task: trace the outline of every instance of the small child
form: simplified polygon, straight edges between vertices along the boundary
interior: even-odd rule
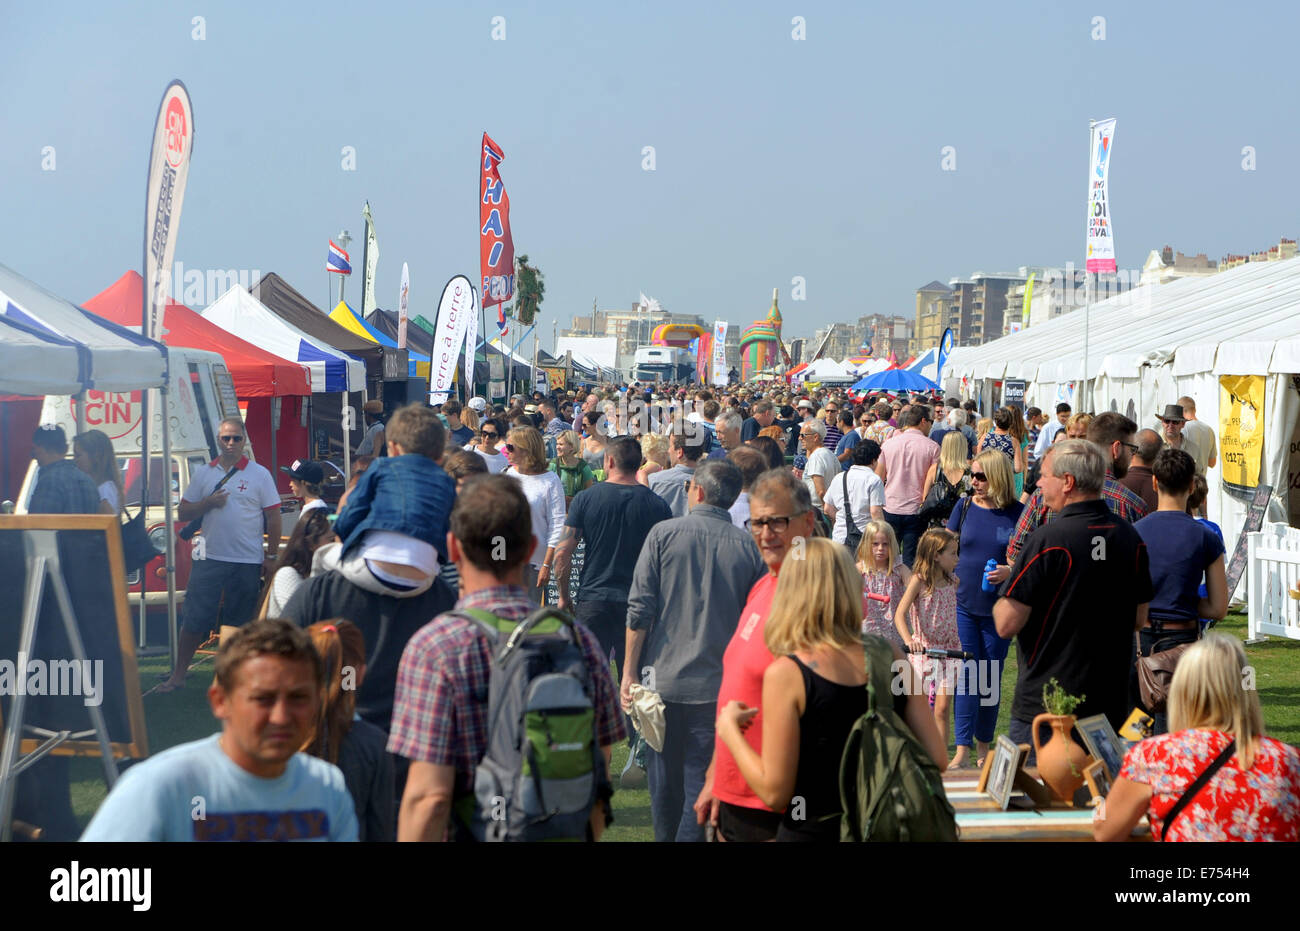
[[[956,620],[956,602],[957,580],[954,573],[958,562],[958,538],[951,531],[936,528],[925,531],[918,543],[912,575],[895,614],[895,624],[909,651],[933,648],[961,650]],[[933,696],[934,715],[943,744],[947,746],[950,699],[959,670],[959,660],[938,660],[927,657],[922,653],[909,653],[911,661]]]
[[[368,591],[409,598],[428,589],[437,576],[440,564],[447,561],[446,542],[450,512],[455,500],[455,482],[436,462],[443,454],[447,433],[430,407],[411,405],[395,411],[385,428],[388,457],[375,459],[348,493],[346,506],[341,509],[333,528],[343,542],[337,554],[337,566],[346,577]]]
[[[912,574],[901,561],[899,547],[893,529],[887,522],[872,520],[865,525],[862,538],[857,551],[857,567],[863,578],[864,612],[862,632],[884,637],[901,650],[905,647],[894,620],[901,599]]]

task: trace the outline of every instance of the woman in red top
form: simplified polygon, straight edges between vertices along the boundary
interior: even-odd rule
[[[1182,656],[1172,680],[1168,702],[1170,733],[1141,741],[1128,751],[1122,768],[1093,826],[1096,840],[1125,840],[1145,813],[1155,839],[1177,841],[1297,841],[1300,837],[1300,753],[1293,747],[1265,736],[1257,691],[1242,682],[1247,660],[1241,642],[1222,634],[1210,633]],[[1167,816],[1186,790],[1234,739],[1236,751],[1189,802],[1172,825],[1166,825]]]

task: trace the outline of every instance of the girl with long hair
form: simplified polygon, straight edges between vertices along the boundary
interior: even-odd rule
[[[956,611],[958,544],[956,535],[945,529],[930,529],[923,534],[918,543],[911,578],[895,613],[895,625],[909,652],[909,657],[918,674],[925,680],[925,689],[934,695],[934,718],[945,750],[948,742],[948,712],[959,661],[930,659],[922,651],[932,648],[960,650]]]
[[[892,526],[885,520],[871,520],[865,525],[857,553],[857,568],[863,579],[864,613],[862,632],[884,637],[901,650],[904,642],[893,621],[903,594],[911,577],[911,571],[901,562],[899,545]]]
[[[260,599],[261,608],[258,617],[278,618],[292,596],[310,575],[315,551],[336,538],[326,510],[314,507],[299,518],[287,543],[281,551],[275,567],[267,581]]]
[[[716,733],[730,750],[744,778],[766,807],[784,813],[776,840],[838,842],[842,813],[838,777],[843,747],[853,726],[868,707],[866,659],[861,640],[862,603],[861,584],[847,549],[826,539],[808,539],[803,559],[788,559],[783,563],[763,637],[776,658],[763,674],[761,756],[742,736],[761,711],[734,700],[721,709]],[[946,764],[946,752],[909,666],[895,649],[896,668],[904,669],[905,688],[894,696],[894,708],[942,770]],[[801,806],[789,806],[795,796],[802,800]]]
[[[392,759],[386,751],[387,737],[380,728],[361,719],[356,710],[356,696],[366,673],[366,650],[363,633],[348,620],[338,619],[311,625],[307,630],[324,668],[325,686],[320,693],[320,710],[314,729],[300,750],[338,766],[342,772],[356,811],[360,841],[382,842],[395,840],[395,789]]]
[[[572,498],[595,483],[595,476],[588,463],[580,455],[581,439],[575,431],[565,430],[556,435],[556,457],[549,461],[549,469],[559,475],[564,487],[566,508],[571,502]]]
[[[99,491],[101,512],[118,516],[124,501],[122,480],[115,452],[107,435],[100,430],[90,430],[76,436],[73,441],[74,463],[94,481]]]

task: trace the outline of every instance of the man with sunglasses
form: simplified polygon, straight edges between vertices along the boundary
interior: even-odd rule
[[[490,474],[499,474],[509,465],[509,461],[497,444],[503,440],[506,432],[504,419],[499,417],[485,418],[480,427],[479,442],[470,448],[485,460]]]
[[[176,665],[158,692],[169,692],[183,686],[191,658],[210,632],[222,625],[241,627],[255,612],[264,564],[273,564],[278,554],[281,537],[280,497],[270,471],[246,457],[246,432],[241,418],[229,417],[220,422],[217,435],[221,455],[206,466],[198,468],[182,497],[177,516],[181,523],[202,519],[202,544],[197,544],[183,608]]]

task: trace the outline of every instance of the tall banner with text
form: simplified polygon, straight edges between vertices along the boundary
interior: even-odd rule
[[[716,386],[726,386],[728,382],[728,376],[725,353],[726,334],[728,326],[727,321],[717,321],[714,326],[712,338],[712,375],[711,382]]]
[[[953,349],[955,338],[953,328],[946,328],[941,338],[938,349],[937,357],[936,380],[942,387],[943,381],[943,370],[948,357]]]
[[[430,373],[430,404],[440,404],[446,401],[450,393],[462,342],[465,336],[469,321],[477,311],[477,301],[472,283],[464,275],[458,275],[449,280],[442,293],[435,328]]]
[[[377,300],[374,292],[376,272],[379,253],[372,215],[367,201],[362,209],[366,227],[363,251],[363,284],[362,317],[367,319],[377,307]]]
[[[142,334],[157,341],[162,338],[162,324],[175,248],[176,234],[186,187],[194,137],[192,106],[187,90],[181,81],[175,79],[165,90],[156,119],[147,185],[143,270],[145,284],[142,311]]]
[[[514,252],[509,213],[510,204],[499,171],[499,165],[504,159],[503,150],[485,132],[482,138],[480,170],[480,267],[482,300],[485,307],[498,305],[498,327],[503,335],[507,330],[504,313],[503,304],[512,298],[514,291]]]
[[[408,312],[409,282],[409,274],[408,263],[403,263],[399,296],[398,325],[397,343],[399,348],[406,348],[407,344]]]
[[[465,339],[465,348],[463,372],[464,376],[464,388],[467,401],[474,391],[475,361],[478,337],[479,318],[475,312],[468,315]]]
[[[1116,120],[1112,118],[1091,124],[1091,137],[1086,268],[1087,272],[1115,273],[1117,269],[1108,195],[1108,174]]]

